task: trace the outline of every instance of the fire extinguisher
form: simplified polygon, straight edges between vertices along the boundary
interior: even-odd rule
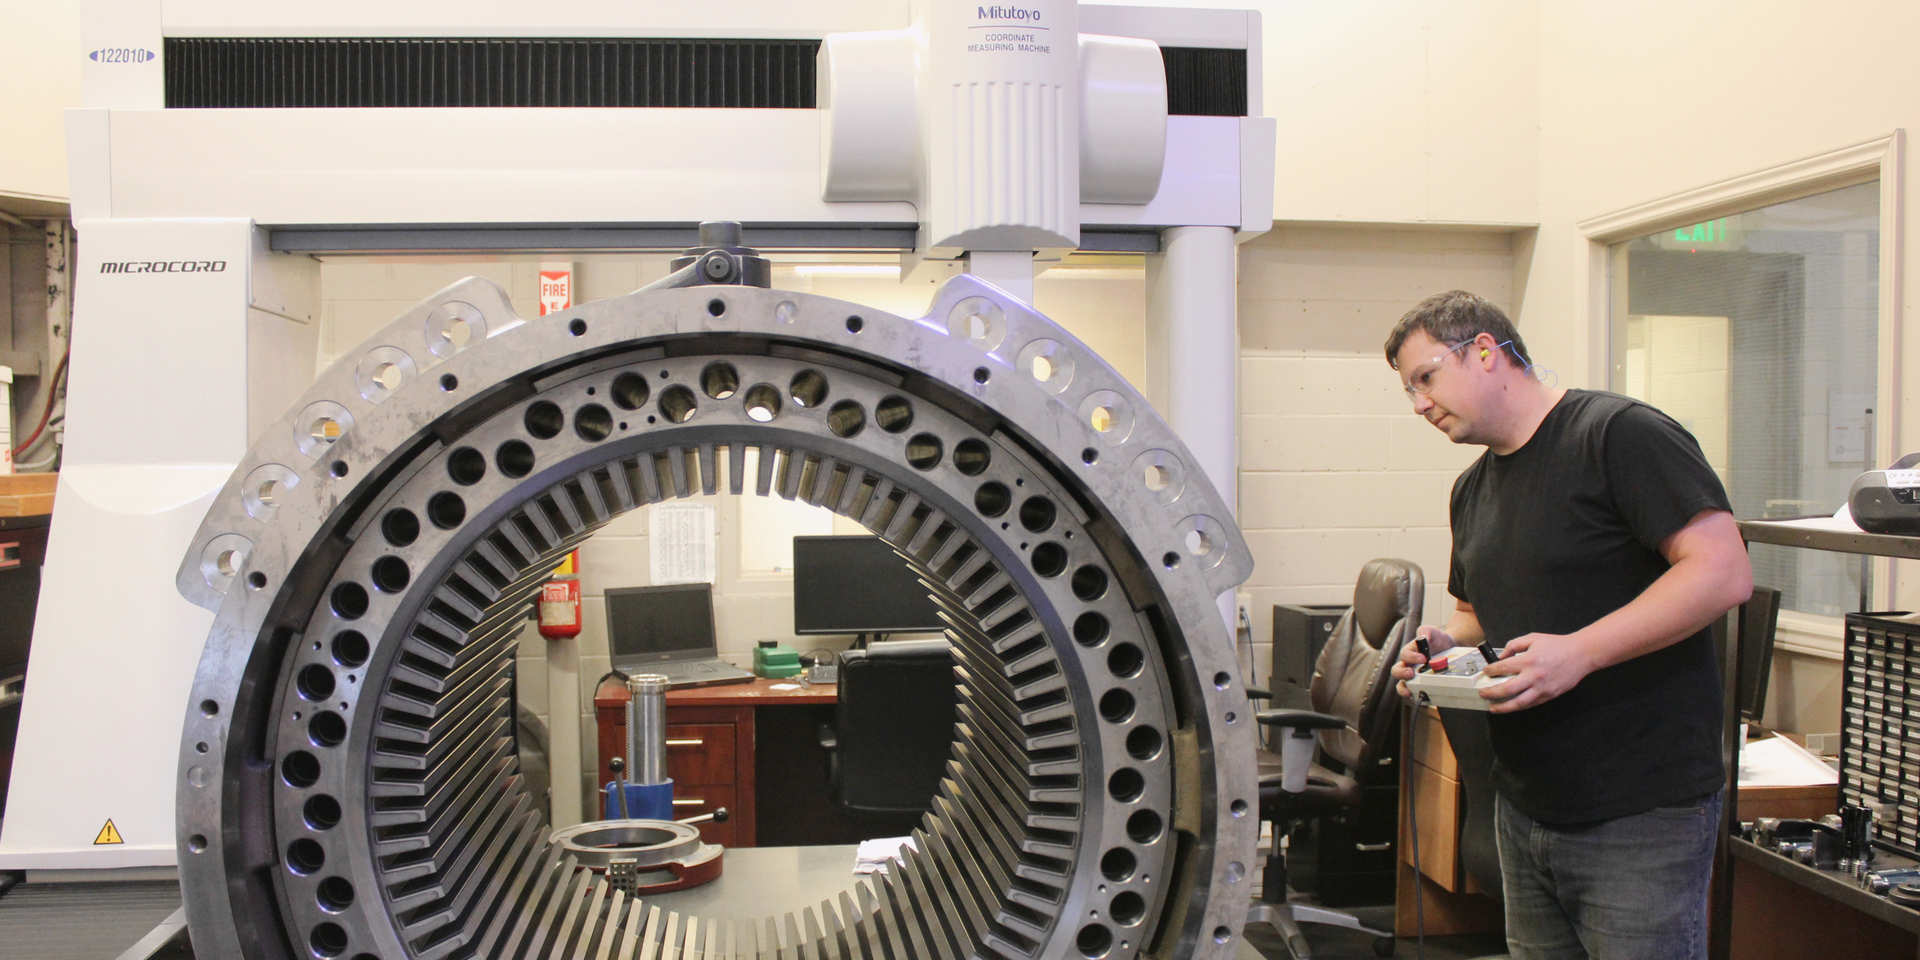
[[[550,578],[542,587],[537,608],[538,627],[540,634],[549,639],[557,639],[577,636],[581,629],[581,592],[576,573],[577,551],[572,551],[554,571]]]

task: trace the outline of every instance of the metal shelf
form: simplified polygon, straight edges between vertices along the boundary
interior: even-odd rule
[[[1723,656],[1723,694],[1726,705],[1723,734],[1729,760],[1725,832],[1715,857],[1716,869],[1730,877],[1731,860],[1744,861],[1836,901],[1920,935],[1920,912],[1894,904],[1831,872],[1818,870],[1762,849],[1730,832],[1737,818],[1738,758],[1741,745],[1736,697],[1740,661],[1737,635],[1732,635]],[[1797,519],[1737,521],[1743,542],[1901,559],[1920,559],[1920,537],[1877,534],[1842,528],[1830,516]],[[1726,960],[1731,934],[1732,883],[1716,884],[1713,891],[1712,929],[1713,955],[1717,960]]]
[[[1830,517],[1777,521],[1753,520],[1738,521],[1738,528],[1743,539],[1752,543],[1761,543],[1826,551],[1881,556],[1902,559],[1920,559],[1920,537],[1869,533],[1858,531],[1832,529]]]
[[[1857,885],[1852,879],[1835,871],[1821,870],[1763,849],[1752,842],[1736,836],[1728,836],[1727,841],[1734,859],[1753,864],[1773,874],[1837,902],[1913,933],[1920,934],[1920,911],[1898,905]]]

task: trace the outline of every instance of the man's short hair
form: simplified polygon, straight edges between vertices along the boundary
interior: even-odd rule
[[[1511,342],[1511,347],[1522,366],[1530,365],[1530,355],[1520,335],[1506,314],[1485,298],[1463,290],[1454,290],[1428,297],[1400,318],[1385,342],[1385,356],[1390,366],[1397,370],[1397,353],[1407,338],[1415,331],[1425,332],[1432,339],[1451,347],[1469,340],[1483,332],[1492,335],[1496,343]]]

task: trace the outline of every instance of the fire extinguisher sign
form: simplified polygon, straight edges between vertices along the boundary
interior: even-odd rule
[[[538,269],[539,292],[539,317],[568,309],[574,305],[572,282],[573,278],[573,266],[571,262],[561,263],[542,263]]]

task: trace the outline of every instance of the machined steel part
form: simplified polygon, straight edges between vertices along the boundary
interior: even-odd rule
[[[732,285],[646,290],[528,322],[490,282],[462,280],[420,304],[329,369],[288,416],[261,436],[215,502],[178,572],[181,593],[216,613],[184,726],[178,793],[179,861],[196,950],[208,956],[394,958],[674,955],[881,958],[1229,957],[1238,941],[1256,835],[1253,722],[1215,596],[1246,578],[1252,561],[1225,505],[1143,398],[1076,338],[989,285],[961,276],[941,287],[927,316],[909,319],[814,295]],[[558,559],[624,510],[720,490],[802,500],[859,520],[912,560],[948,623],[960,700],[947,770],[904,866],[807,910],[739,925],[648,908],[609,886],[551,838],[521,782],[513,749],[510,668],[529,602]]]
[[[669,884],[710,870],[717,875],[723,850],[720,846],[703,842],[699,828],[671,821],[630,819],[624,820],[592,821],[553,831],[553,841],[580,866],[601,871],[612,880],[614,889],[632,895],[636,889]]]
[[[628,678],[629,699],[627,710],[626,763],[627,777],[631,782],[644,785],[655,785],[667,782],[665,697],[668,687],[668,678],[658,674],[642,674]]]

